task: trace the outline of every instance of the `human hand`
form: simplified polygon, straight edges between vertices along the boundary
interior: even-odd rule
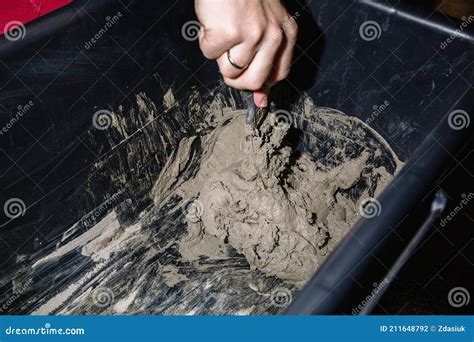
[[[250,90],[254,91],[254,100],[256,105],[260,107],[266,107],[268,103],[267,97],[270,89],[275,83],[286,78],[290,70],[297,33],[297,24],[294,16],[290,17],[280,0],[195,0],[195,7],[197,16],[202,26],[199,35],[200,46],[205,56],[210,59],[216,59],[225,83],[233,88]]]

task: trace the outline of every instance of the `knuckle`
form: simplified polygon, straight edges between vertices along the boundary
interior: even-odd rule
[[[235,87],[231,79],[224,76],[223,78],[224,82],[227,86],[234,87],[235,89]]]
[[[281,72],[279,72],[276,78],[277,83],[278,82],[283,80],[287,78],[289,74],[290,70],[288,69],[286,70],[285,70]]]
[[[201,39],[200,42],[200,48],[204,56],[208,59],[214,59],[218,58],[216,56],[215,50],[216,52],[215,46],[205,39]]]
[[[297,22],[292,22],[286,29],[287,36],[289,41],[291,42],[295,42],[297,38],[298,34],[298,25],[295,23]]]
[[[262,39],[264,35],[265,31],[263,25],[256,25],[250,28],[248,34],[246,34],[246,40],[255,45],[259,43]]]
[[[223,80],[226,85],[235,89],[247,89],[245,86],[245,84],[239,80],[234,79],[226,77],[224,77]]]
[[[242,71],[235,68],[229,64],[226,57],[221,57],[217,59],[219,70],[221,74],[224,78],[234,79],[238,76],[239,76]]]
[[[229,69],[231,68],[227,68],[223,66],[219,68],[221,69],[220,70],[221,74],[224,78],[232,79],[236,77],[236,73],[233,71]]]
[[[207,47],[201,47],[201,49],[205,58],[210,59],[215,59],[215,54],[214,56],[213,50]]]
[[[279,68],[274,72],[269,80],[270,83],[276,83],[281,81],[287,78],[289,75],[291,71],[290,67],[281,67]]]
[[[241,88],[244,89],[252,91],[258,91],[261,87],[251,84],[249,84]]]
[[[268,35],[273,42],[278,45],[282,42],[283,38],[283,31],[279,25],[275,24],[271,24],[268,28]]]
[[[265,80],[265,78],[258,75],[251,75],[246,81],[247,86],[248,84],[249,90],[253,90],[253,91],[261,89],[263,87]]]
[[[226,41],[230,41],[233,42],[237,41],[240,37],[241,35],[239,30],[237,27],[230,25],[224,29],[223,30],[223,36]]]

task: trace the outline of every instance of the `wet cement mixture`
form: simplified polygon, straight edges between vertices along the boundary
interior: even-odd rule
[[[244,125],[245,111],[225,109],[209,113],[213,128],[205,134],[183,138],[163,169],[152,191],[155,206],[161,207],[173,196],[180,197],[187,224],[187,233],[179,240],[179,251],[184,260],[191,261],[202,258],[221,259],[227,257],[228,245],[245,256],[252,270],[257,270],[268,276],[275,276],[300,288],[321,264],[325,257],[341,240],[358,218],[360,206],[364,200],[377,196],[388,183],[401,164],[383,139],[361,122],[334,110],[316,107],[306,98],[300,113],[281,111],[260,115],[256,125]],[[182,176],[190,166],[198,162],[198,167],[186,181]],[[304,136],[295,146],[295,141],[299,134]],[[298,128],[298,124],[306,128],[306,133]],[[301,146],[306,146],[306,151],[302,151]]]
[[[303,98],[287,111],[271,108],[268,113],[259,112],[255,128],[244,124],[243,100],[223,86],[211,94],[195,92],[183,95],[178,102],[170,90],[164,96],[162,108],[142,93],[136,95],[136,104],[118,107],[107,131],[91,128],[89,144],[99,151],[104,140],[110,141],[113,147],[110,153],[91,166],[86,194],[97,196],[95,204],[73,220],[65,220],[48,242],[29,258],[18,258],[19,268],[10,281],[0,278],[0,299],[0,309],[13,314],[72,315],[265,315],[280,313],[346,234],[359,217],[365,201],[378,195],[402,165],[388,145],[374,130],[358,119],[332,109],[316,107],[309,98]],[[62,206],[55,215],[60,218],[65,210]]]

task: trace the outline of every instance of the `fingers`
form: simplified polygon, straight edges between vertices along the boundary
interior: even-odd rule
[[[233,79],[239,77],[246,69],[239,69],[231,64],[227,55],[227,51],[229,51],[232,59],[238,66],[246,67],[251,63],[254,57],[257,50],[257,45],[259,41],[253,40],[246,40],[245,42],[233,47],[225,52],[217,60],[218,65],[222,75],[225,78],[229,78]]]
[[[263,88],[254,92],[254,102],[259,107],[268,107],[268,93],[273,85],[287,77],[290,71],[293,57],[294,48],[297,40],[298,28],[294,19],[284,24],[283,28],[284,36],[283,42],[274,61],[273,70],[272,74],[266,82]]]
[[[268,94],[272,86],[287,77],[290,71],[293,58],[293,53],[297,38],[298,30],[295,20],[290,18],[283,24],[282,28],[274,25],[268,29],[258,51],[246,70],[240,70],[232,66],[227,59],[227,55],[222,56],[218,59],[218,63],[224,77],[225,84],[238,89],[246,89],[254,91],[254,98],[255,104],[259,107],[266,107],[268,104]],[[243,64],[238,64],[243,66],[249,60],[242,58]],[[241,51],[241,55],[245,55],[245,50]],[[232,50],[232,58],[234,54],[234,47]]]
[[[282,45],[277,57],[276,58],[274,64],[273,72],[268,81],[268,85],[271,86],[280,81],[287,78],[290,71],[293,59],[294,48],[297,40],[298,28],[294,19],[291,18],[285,21],[283,28],[284,37]]]
[[[226,84],[237,89],[259,90],[263,87],[272,71],[273,64],[283,39],[283,37],[277,25],[268,26],[264,39],[264,43],[258,51],[249,66],[237,78],[233,78],[224,76],[224,80]]]
[[[296,16],[289,16],[281,1],[265,0],[237,0],[231,1],[209,0],[195,0],[196,13],[202,26],[199,38],[200,46],[205,56],[210,59],[216,59],[221,73],[226,84],[237,89],[245,89],[254,91],[254,99],[257,106],[267,106],[267,96],[271,86],[277,82],[287,77],[290,70],[297,33]],[[229,62],[228,50],[232,59]]]
[[[268,94],[267,90],[258,90],[253,92],[255,93],[253,94],[254,98],[254,102],[258,107],[263,108],[268,106]]]
[[[217,32],[217,30],[211,29],[207,29],[202,27],[200,32],[199,39],[200,47],[205,57],[209,59],[216,59],[223,55],[234,46],[241,44],[241,38],[239,32],[234,32],[229,29],[225,32]]]

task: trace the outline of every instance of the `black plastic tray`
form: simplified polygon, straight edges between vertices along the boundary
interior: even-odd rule
[[[16,42],[0,39],[0,124],[5,125],[19,109],[32,101],[34,105],[0,137],[0,204],[11,198],[24,198],[28,209],[25,215],[12,221],[4,216],[0,217],[0,276],[8,278],[18,267],[15,261],[18,255],[33,255],[40,245],[100,203],[102,196],[110,191],[110,185],[96,179],[89,191],[82,191],[81,186],[88,179],[89,165],[99,156],[108,154],[112,146],[99,142],[100,150],[94,151],[79,143],[90,127],[93,113],[99,108],[116,108],[121,104],[130,103],[134,93],[145,92],[151,98],[162,98],[168,87],[174,86],[176,97],[185,97],[191,88],[214,87],[220,79],[215,64],[203,58],[196,42],[184,40],[181,31],[185,22],[195,20],[192,1],[151,1],[78,1],[26,26],[26,37]],[[372,283],[381,280],[388,269],[378,264],[391,265],[406,244],[392,238],[395,233],[409,237],[415,234],[418,227],[399,224],[433,188],[436,179],[446,171],[450,162],[472,135],[472,126],[454,131],[448,124],[448,114],[457,109],[472,113],[473,49],[474,35],[469,27],[460,32],[461,22],[438,15],[384,2],[320,0],[306,5],[291,1],[288,5],[291,13],[299,13],[300,34],[293,71],[289,81],[280,85],[274,92],[277,107],[283,108],[302,92],[307,92],[317,105],[332,107],[370,123],[391,145],[399,157],[409,163],[379,199],[384,209],[376,219],[360,221],[295,300],[288,313],[295,314],[346,313],[365,296]],[[89,49],[85,46],[103,27],[107,19],[121,11],[122,15]],[[369,21],[376,29],[376,38],[363,38],[360,29]],[[384,103],[388,109],[380,114],[374,114]],[[428,209],[416,213],[420,218],[428,215]]]

